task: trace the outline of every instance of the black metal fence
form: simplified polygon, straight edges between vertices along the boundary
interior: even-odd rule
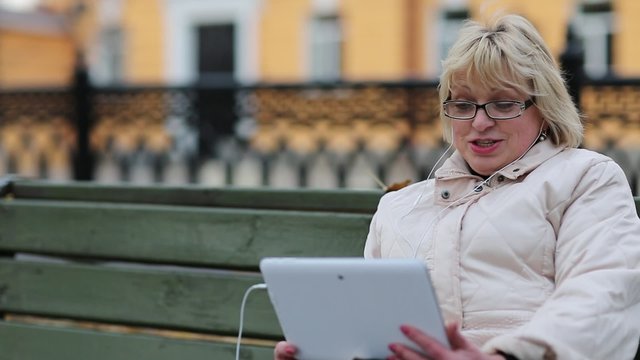
[[[0,92],[0,173],[11,173],[42,178],[95,180],[106,182],[125,181],[143,183],[194,183],[213,185],[296,187],[373,187],[407,179],[416,181],[425,177],[441,153],[443,146],[438,115],[439,104],[435,82],[353,83],[269,85],[241,86],[230,84],[201,83],[188,87],[91,87],[84,73],[79,72],[75,87],[67,89],[35,89]],[[586,116],[585,147],[606,153],[615,158],[627,172],[633,191],[637,194],[640,165],[640,79],[584,81],[579,90],[581,107]]]

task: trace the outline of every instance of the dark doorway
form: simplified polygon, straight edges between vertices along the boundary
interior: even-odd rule
[[[215,154],[216,144],[221,137],[233,135],[236,117],[235,110],[235,81],[234,77],[235,65],[234,46],[235,30],[233,24],[210,24],[197,26],[198,65],[198,81],[200,88],[198,95],[199,153],[201,157],[208,157]]]

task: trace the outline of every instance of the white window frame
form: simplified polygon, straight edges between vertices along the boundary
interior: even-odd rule
[[[122,30],[122,12],[124,0],[101,0],[98,4],[98,41],[93,44],[88,50],[90,76],[93,82],[99,85],[104,85],[125,80],[124,57],[125,40],[126,35]],[[119,32],[119,39],[114,43],[110,33]],[[121,63],[114,69],[113,58],[116,58]]]
[[[233,24],[235,29],[234,50],[234,79],[241,83],[252,83],[259,80],[259,63],[258,56],[260,12],[263,0],[164,0],[165,8],[165,24],[164,28],[166,41],[165,52],[165,75],[168,83],[172,85],[183,85],[190,84],[196,81],[198,77],[197,58],[197,35],[196,30],[199,25],[216,24]]]
[[[338,16],[325,15],[323,16],[314,16],[310,21],[309,28],[308,55],[308,76],[311,81],[335,81],[340,79],[343,75],[342,46],[342,35],[341,22]]]
[[[579,4],[574,21],[574,28],[577,34],[582,40],[582,44],[584,52],[584,69],[586,74],[592,78],[601,78],[606,76],[610,73],[612,64],[608,64],[607,53],[607,48],[613,45],[607,43],[609,36],[615,34],[615,16],[613,11],[607,12],[583,12],[581,5],[585,3],[611,3],[608,1],[585,1]]]
[[[124,81],[124,51],[125,41],[124,34],[120,26],[102,28],[100,35],[100,59],[99,66],[96,70],[95,76],[98,83],[116,83]]]
[[[424,74],[428,77],[438,77],[442,70],[442,61],[447,54],[448,49],[456,40],[460,29],[465,19],[447,19],[447,13],[454,12],[469,12],[468,5],[466,0],[458,0],[454,1],[443,1],[439,12],[434,16],[431,12],[425,15],[425,39],[429,39],[429,46],[425,46],[425,58],[427,62],[426,67],[428,73]]]

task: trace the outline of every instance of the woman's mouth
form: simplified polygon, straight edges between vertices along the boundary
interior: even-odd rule
[[[470,142],[470,147],[473,152],[480,155],[488,155],[492,153],[498,149],[501,140],[481,139],[477,139],[479,140],[474,140]]]
[[[497,141],[493,140],[477,140],[472,142],[479,147],[484,147],[484,148],[493,146]]]

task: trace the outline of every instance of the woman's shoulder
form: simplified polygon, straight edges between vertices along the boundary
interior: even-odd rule
[[[566,147],[561,153],[567,154],[569,156],[584,158],[599,159],[609,159],[606,155],[596,151],[584,148],[580,148]]]
[[[582,148],[566,148],[558,154],[558,156],[570,159],[580,163],[585,163],[594,164],[602,162],[614,162],[611,158],[603,154],[596,151],[591,150]]]
[[[601,167],[610,166],[619,167],[619,165],[610,157],[598,152],[591,150],[579,148],[566,148],[548,161],[549,165],[553,167],[558,166],[562,167],[564,173],[566,174],[570,171],[577,175]]]
[[[542,172],[545,178],[557,178],[558,174],[562,174],[562,182],[553,182],[560,186],[567,187],[566,191],[573,193],[579,193],[581,189],[587,189],[602,183],[616,183],[625,188],[628,188],[628,183],[623,169],[618,163],[608,156],[598,152],[586,149],[570,148],[561,152],[549,161],[548,167],[544,167],[546,170]]]

